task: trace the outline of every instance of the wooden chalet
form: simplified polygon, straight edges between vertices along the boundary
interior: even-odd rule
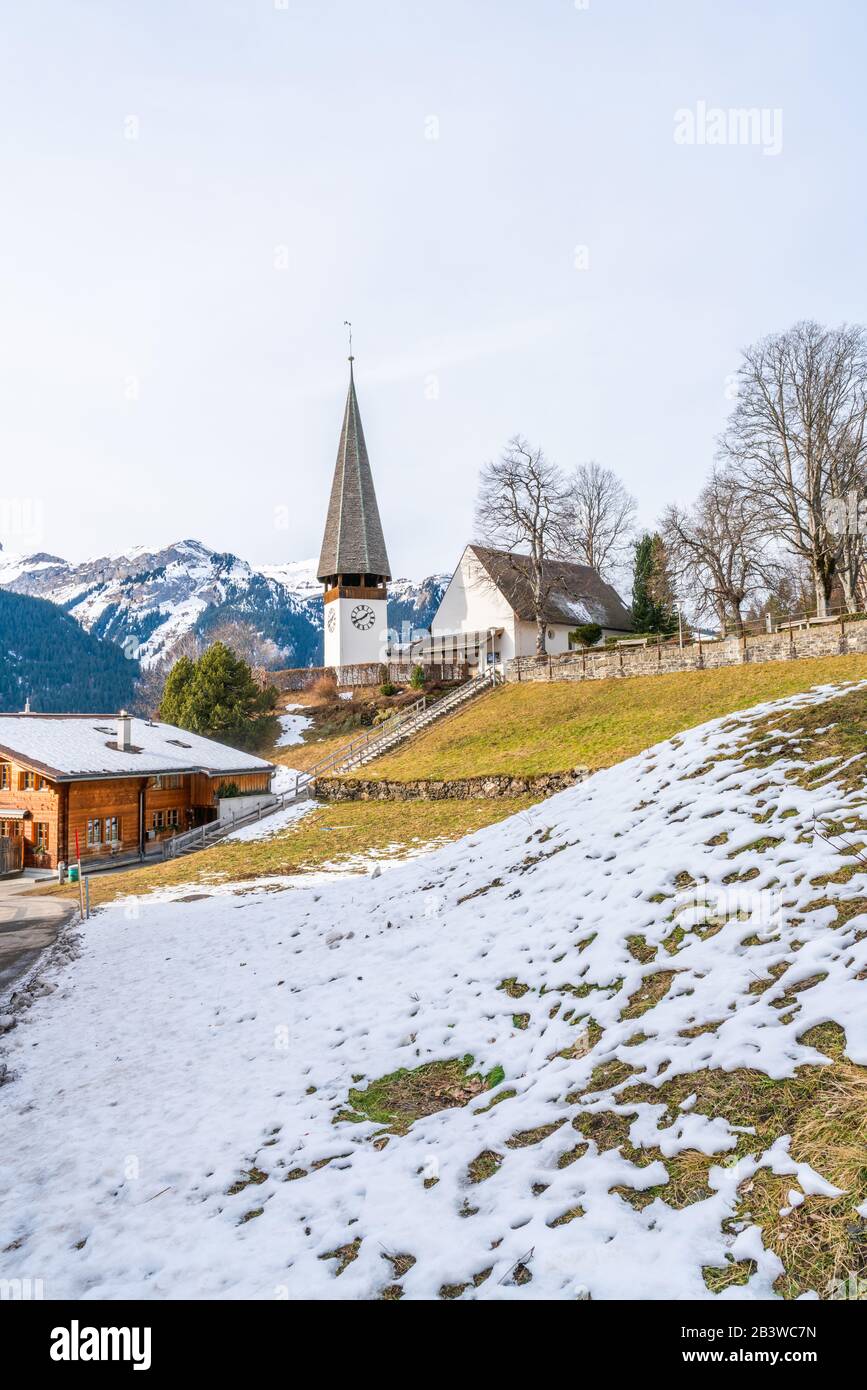
[[[162,839],[216,819],[221,796],[269,795],[275,768],[272,763],[170,725],[131,717],[26,713],[0,715],[0,843],[20,840],[23,854],[6,844],[6,863],[21,859],[21,867],[56,868],[59,862],[72,863],[76,857],[76,833],[82,860],[109,859],[112,855],[158,851]]]

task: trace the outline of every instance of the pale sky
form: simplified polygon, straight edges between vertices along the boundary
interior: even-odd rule
[[[866,5],[850,0],[348,0],[43,0],[2,7],[0,56],[0,539],[7,549],[35,548],[19,517],[38,517],[38,546],[73,559],[191,536],[261,563],[318,555],[346,388],[345,318],[353,319],[358,393],[394,573],[414,576],[452,568],[471,533],[477,470],[519,431],[565,466],[594,458],[620,473],[650,523],[667,500],[689,500],[699,488],[730,405],[725,392],[741,346],[806,316],[830,322],[866,320],[864,158]],[[675,112],[754,107],[782,113],[782,144],[676,144]]]

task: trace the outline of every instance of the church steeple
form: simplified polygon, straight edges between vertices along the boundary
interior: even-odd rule
[[[381,664],[388,642],[387,584],[390,569],[358,405],[350,344],[350,379],[319,564],[317,573],[324,586],[324,663],[338,671],[347,666]]]
[[[354,358],[350,355],[350,379],[318,570],[318,578],[328,586],[345,582],[358,584],[383,583],[390,578],[390,569],[356,394],[353,366]]]

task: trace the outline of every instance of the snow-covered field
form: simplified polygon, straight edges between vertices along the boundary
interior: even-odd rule
[[[731,1228],[739,1187],[762,1167],[787,1175],[792,1207],[831,1189],[822,1175],[790,1156],[787,1134],[733,1161],[742,1132],[689,1096],[675,1116],[650,1100],[619,1102],[616,1087],[589,1091],[595,1067],[617,1058],[652,1086],[709,1068],[753,1068],[778,1079],[825,1058],[798,1038],[813,1025],[834,1019],[846,1029],[848,1057],[867,1066],[864,916],[831,928],[834,906],[815,908],[812,878],[841,868],[842,856],[809,832],[814,814],[838,819],[865,795],[826,784],[809,792],[785,775],[793,762],[748,767],[743,753],[720,760],[762,709],[689,732],[510,819],[382,875],[259,891],[114,906],[85,924],[74,961],[58,957],[40,972],[52,992],[34,1000],[4,1039],[11,1080],[1,1090],[0,1276],[44,1278],[46,1297],[373,1298],[399,1277],[404,1298],[435,1298],[443,1285],[466,1285],[465,1299],[710,1298],[700,1270],[734,1258],[756,1262],[749,1282],[726,1290],[726,1298],[770,1297],[781,1266],[754,1222]],[[416,1120],[403,1136],[340,1118],[351,1089],[391,1072],[467,1055],[482,1076],[502,1067],[500,1085],[468,1102]],[[611,1188],[643,1190],[669,1181],[664,1159],[690,1149],[718,1157],[708,1176],[712,1195],[676,1210],[659,1197],[640,1211]],[[628,1117],[630,1143],[661,1155],[642,1167],[615,1146],[601,1151],[583,1118],[604,1112]],[[662,971],[673,972],[669,987],[637,1021],[624,1008]],[[486,1152],[496,1156],[487,1180],[471,1182],[469,1165]],[[792,986],[818,976],[785,1010],[773,1007]],[[723,925],[711,936],[696,930],[709,919],[706,893]],[[826,896],[865,892],[861,873]],[[627,944],[638,933],[652,952],[642,964]],[[779,703],[781,711],[823,699],[820,692]],[[509,979],[529,986],[518,999],[499,986]],[[669,955],[674,912],[684,936]],[[729,889],[732,868],[757,874]]]

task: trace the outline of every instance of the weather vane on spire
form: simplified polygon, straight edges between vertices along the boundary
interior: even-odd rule
[[[351,321],[345,320],[343,325],[348,327],[349,331],[349,359],[351,363],[354,359],[352,349],[352,326]]]

